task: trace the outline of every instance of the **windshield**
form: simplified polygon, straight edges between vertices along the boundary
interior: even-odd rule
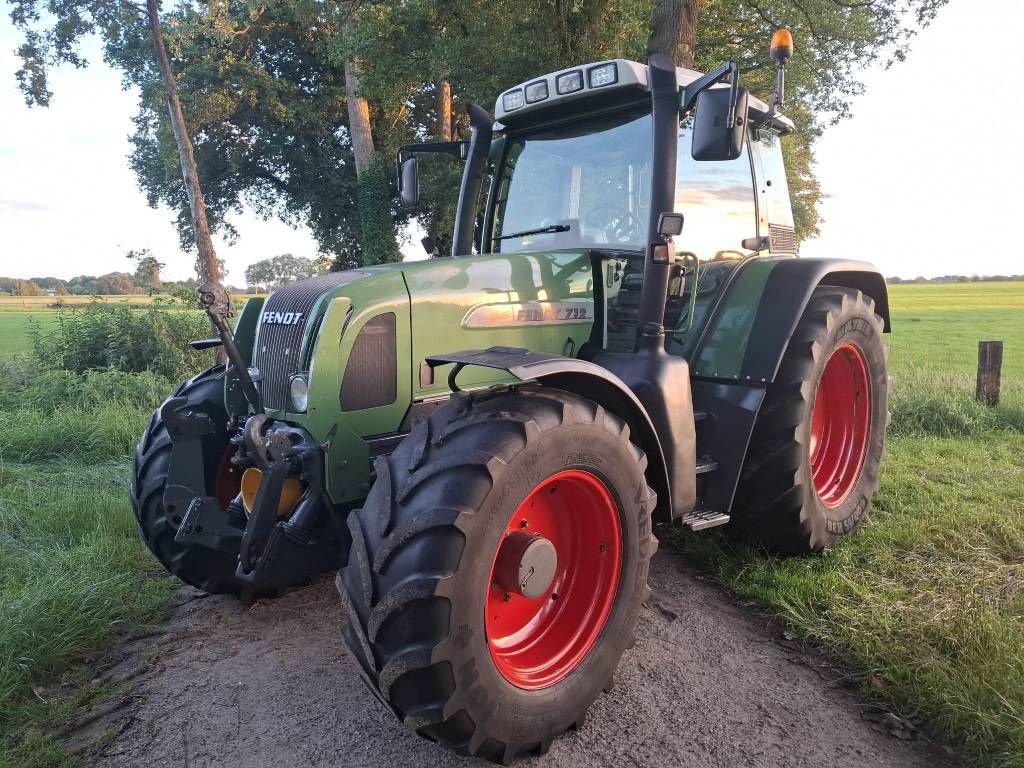
[[[634,112],[611,115],[527,135],[509,137],[498,184],[492,237],[488,251],[514,252],[589,247],[630,250],[642,250],[647,228],[651,156],[651,115]]]

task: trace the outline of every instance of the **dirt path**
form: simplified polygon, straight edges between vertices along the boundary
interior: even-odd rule
[[[546,757],[522,760],[525,766],[688,766],[921,767],[955,765],[945,753],[915,738],[897,719],[881,717],[846,688],[841,674],[823,659],[790,643],[763,619],[736,606],[720,590],[699,580],[672,552],[657,555],[652,566],[653,601],[642,613],[637,646],[622,659],[614,689],[596,702],[584,728],[557,740]],[[304,766],[464,766],[485,764],[462,759],[405,731],[367,692],[339,641],[340,613],[331,578],[278,600],[245,607],[232,600],[189,591],[165,635],[136,642],[104,676],[133,679],[134,688],[122,707],[88,729],[109,734],[104,747],[93,751],[91,763],[102,768]]]

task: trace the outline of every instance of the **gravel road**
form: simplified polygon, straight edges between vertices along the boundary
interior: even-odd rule
[[[308,588],[250,606],[188,589],[165,634],[129,642],[97,664],[98,679],[129,682],[131,691],[71,737],[90,764],[104,768],[288,766],[432,767],[489,765],[458,757],[406,731],[369,695],[339,640],[340,613],[332,578],[324,578]],[[516,763],[530,768],[615,766],[768,767],[794,766],[936,768],[960,763],[917,736],[908,724],[863,702],[847,685],[849,678],[822,657],[786,639],[763,615],[744,607],[686,567],[679,556],[663,549],[652,562],[653,600],[642,612],[637,645],[623,657],[614,688],[595,703],[583,728],[556,741],[547,756],[522,758]]]

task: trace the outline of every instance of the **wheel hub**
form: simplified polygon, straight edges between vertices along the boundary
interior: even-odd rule
[[[498,586],[510,593],[520,595],[529,599],[539,598],[547,591],[554,579],[557,565],[557,555],[554,545],[547,539],[542,536],[519,531],[515,531],[506,537],[500,546],[494,569],[494,579]]]
[[[502,676],[518,688],[534,690],[554,685],[578,667],[593,649],[615,605],[623,563],[623,548],[619,506],[606,485],[597,476],[580,470],[565,470],[548,477],[531,491],[511,516],[494,556],[485,606],[485,629],[491,657]]]
[[[871,403],[870,382],[867,363],[861,350],[853,344],[843,344],[834,350],[826,364],[819,382],[812,411],[809,448],[812,477],[816,493],[826,507],[836,508],[846,500],[859,480],[864,463],[870,431]]]

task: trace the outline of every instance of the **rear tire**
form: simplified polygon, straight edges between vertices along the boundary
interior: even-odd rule
[[[131,492],[132,507],[143,539],[150,550],[167,570],[184,582],[209,593],[242,594],[245,585],[235,577],[238,556],[198,546],[184,547],[176,542],[175,538],[184,510],[167,511],[162,503],[173,443],[157,408],[134,454],[134,471]],[[218,496],[224,505],[224,497],[234,498],[238,491],[233,486],[238,477],[237,468],[223,463],[232,449],[226,427],[228,418],[224,405],[224,365],[219,365],[204,371],[180,386],[172,397],[187,397],[190,409],[207,414],[215,424],[214,433],[202,439],[202,449],[208,495]]]
[[[414,428],[392,455],[376,459],[376,479],[363,508],[350,514],[351,551],[336,580],[348,618],[342,635],[372,692],[410,728],[461,753],[506,763],[526,751],[544,752],[556,736],[580,722],[593,700],[609,686],[621,655],[632,644],[639,608],[645,592],[650,557],[656,548],[650,517],[656,497],[645,481],[646,457],[630,440],[628,426],[596,404],[565,392],[526,387],[472,396],[461,394]],[[574,563],[573,547],[586,554],[596,581],[553,580],[540,598],[511,594],[496,585],[497,553],[520,526],[532,534],[537,489],[561,511],[552,518],[560,525],[584,513],[588,526],[569,526],[582,535],[559,552],[559,563]],[[571,617],[575,607],[601,591],[600,584],[607,584],[605,610],[579,620],[587,641],[571,646],[573,618],[538,636],[536,647],[551,647],[551,656],[518,655],[513,642],[488,636],[505,601],[511,610],[537,611],[536,616]],[[614,500],[603,507],[568,503],[569,485],[579,480],[585,498]],[[619,537],[621,548],[606,543],[610,540]],[[587,539],[593,529],[606,531]]]
[[[732,530],[743,538],[781,552],[797,554],[820,551],[857,530],[869,514],[872,498],[878,488],[888,417],[887,350],[882,340],[883,320],[875,313],[873,300],[858,290],[822,285],[815,290],[787,348],[774,383],[769,387],[756,423],[734,503]]]

